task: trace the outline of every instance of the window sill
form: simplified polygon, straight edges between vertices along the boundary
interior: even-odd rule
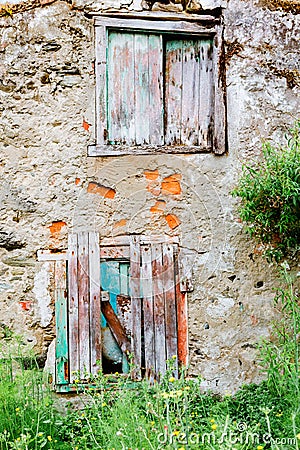
[[[187,154],[208,153],[212,153],[213,151],[212,147],[189,146],[183,145],[179,146],[163,145],[164,146],[156,145],[143,145],[139,146],[117,145],[88,145],[88,156],[93,157],[115,156],[130,155],[147,155],[170,154]]]

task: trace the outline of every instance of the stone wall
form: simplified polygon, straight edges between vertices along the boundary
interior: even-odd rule
[[[234,390],[244,383],[260,380],[254,347],[261,336],[268,336],[270,320],[274,314],[272,305],[275,270],[261,257],[259,249],[244,235],[235,210],[235,203],[230,194],[243,163],[261,155],[261,141],[268,138],[278,142],[297,117],[299,109],[299,47],[297,36],[299,25],[299,8],[296,1],[249,0],[170,2],[154,2],[134,0],[75,1],[31,0],[27,2],[0,2],[0,75],[1,145],[0,162],[1,180],[0,193],[1,219],[0,242],[0,333],[6,338],[13,331],[22,336],[24,344],[44,356],[54,336],[54,325],[50,275],[46,265],[37,261],[38,249],[66,249],[68,232],[89,229],[98,230],[103,236],[132,233],[179,235],[182,246],[189,250],[189,265],[193,273],[194,290],[188,297],[189,321],[189,349],[190,373],[201,373],[205,379],[204,385],[217,391]],[[228,132],[229,150],[227,155],[218,157],[211,154],[184,156],[164,155],[110,158],[87,158],[87,146],[94,140],[94,66],[93,23],[83,12],[115,9],[185,11],[200,13],[204,10],[214,11],[224,7]]]

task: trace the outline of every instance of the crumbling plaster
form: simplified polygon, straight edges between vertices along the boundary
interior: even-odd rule
[[[227,2],[211,1],[195,2],[194,11],[223,7],[225,31],[228,137],[229,150],[227,155],[219,157],[209,154],[186,156],[161,155],[112,158],[87,158],[87,146],[94,139],[94,53],[92,20],[84,16],[84,10],[151,9],[154,3],[110,0],[100,2],[78,0],[70,1],[32,0],[21,4],[15,0],[9,3],[0,1],[0,45],[1,177],[0,196],[1,218],[0,247],[0,312],[2,325],[21,335],[25,344],[44,355],[54,335],[51,273],[45,264],[37,262],[37,249],[66,249],[68,231],[93,228],[105,236],[130,233],[178,234],[182,246],[189,250],[189,266],[193,273],[194,291],[188,295],[190,373],[201,373],[205,379],[204,385],[215,390],[236,390],[242,383],[259,380],[260,375],[256,361],[255,345],[261,336],[268,336],[270,320],[274,315],[272,303],[276,270],[268,265],[250,239],[244,235],[236,213],[236,202],[230,195],[242,164],[260,155],[262,141],[269,138],[278,143],[296,118],[299,110],[299,52],[298,43],[299,15],[281,6],[269,8],[272,2],[231,0]],[[181,11],[192,3],[164,2],[164,8],[180,5]]]

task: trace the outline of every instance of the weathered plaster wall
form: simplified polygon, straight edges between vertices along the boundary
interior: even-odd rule
[[[230,195],[242,163],[260,154],[262,140],[268,137],[278,141],[296,118],[299,108],[299,52],[297,38],[299,19],[295,2],[245,1],[171,3],[153,6],[153,2],[107,0],[102,2],[31,0],[20,5],[16,0],[0,8],[0,44],[1,178],[0,195],[1,219],[0,242],[0,311],[3,336],[10,329],[22,335],[25,344],[44,355],[53,337],[53,305],[51,301],[51,278],[45,264],[37,262],[36,251],[45,248],[61,249],[66,247],[67,233],[72,230],[94,229],[106,236],[136,232],[151,234],[167,233],[179,235],[182,246],[190,250],[190,266],[193,272],[194,291],[188,297],[190,373],[202,373],[207,387],[221,391],[235,389],[243,383],[259,379],[254,346],[260,337],[269,335],[268,325],[273,313],[272,308],[274,269],[268,266],[250,240],[243,234],[235,210],[235,202]],[[122,7],[137,10],[155,8],[200,11],[202,6],[209,9],[224,6],[227,79],[229,155],[218,157],[211,155],[176,156],[168,155],[110,158],[87,158],[87,145],[93,142],[94,128],[94,54],[92,21],[84,16],[83,9],[97,10]]]

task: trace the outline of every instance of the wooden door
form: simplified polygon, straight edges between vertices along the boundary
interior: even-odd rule
[[[157,379],[167,371],[167,360],[173,359],[175,363],[174,375],[178,374],[178,363],[186,364],[187,347],[186,294],[181,292],[178,260],[179,250],[178,244],[154,242],[138,237],[131,237],[127,245],[116,245],[100,249],[98,233],[74,233],[69,236],[68,250],[65,262],[61,258],[55,262],[55,285],[56,301],[55,305],[57,338],[56,345],[56,384],[61,387],[72,384],[76,378],[89,380],[92,375],[97,373],[102,365],[103,372],[110,373],[119,372],[128,373],[129,369],[128,360],[131,353],[135,367],[133,375],[138,378],[144,376]]]

